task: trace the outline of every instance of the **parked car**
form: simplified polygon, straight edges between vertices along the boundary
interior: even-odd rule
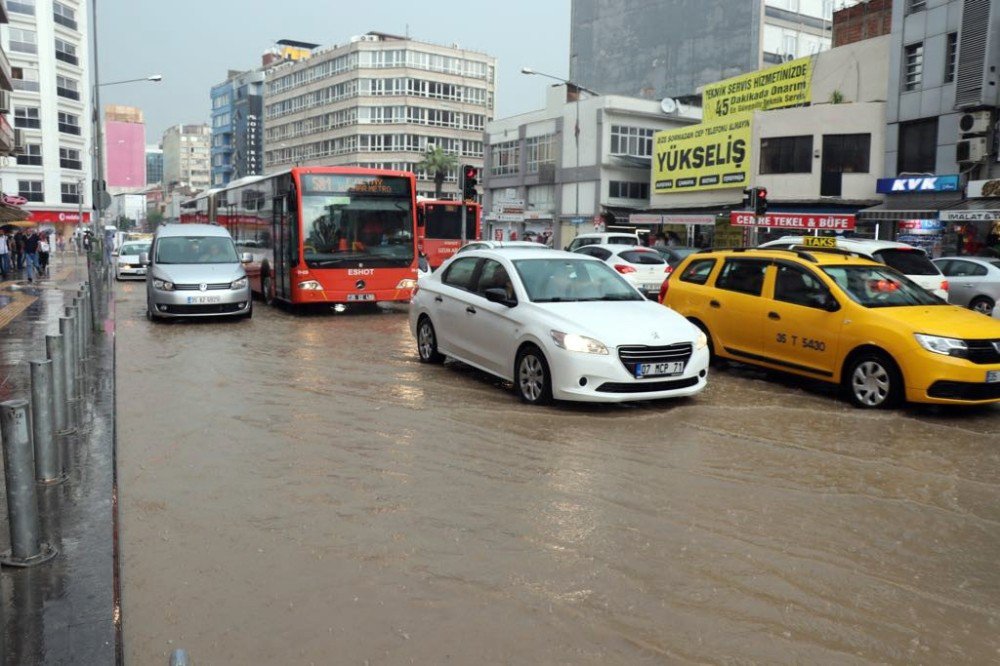
[[[676,268],[683,259],[692,254],[700,251],[701,248],[685,246],[652,246],[651,249],[659,253],[667,262],[672,269]]]
[[[708,336],[712,355],[841,385],[851,401],[860,408],[892,408],[903,401],[944,404],[984,404],[1000,402],[1000,323],[943,301],[892,268],[867,259],[814,248],[801,252],[760,249],[703,252],[689,256],[668,279],[664,303],[697,324]]]
[[[705,388],[708,362],[707,338],[676,312],[644,299],[619,273],[597,258],[551,250],[511,249],[472,251],[452,259],[432,275],[419,281],[410,309],[410,324],[422,363],[436,363],[450,357],[512,382],[519,397],[526,403],[543,404],[552,399],[597,402],[618,402],[694,395]]]
[[[836,237],[837,248],[868,258],[891,267],[910,278],[912,281],[946,301],[948,300],[948,282],[938,267],[934,265],[923,250],[903,243],[880,240]],[[761,248],[788,248],[803,244],[802,236],[786,236],[760,245]]]
[[[958,305],[972,309],[984,314],[990,315],[1000,299],[1000,259],[962,256],[936,258],[933,262],[942,272],[949,281],[949,302]]]
[[[253,261],[249,253],[238,255],[233,240],[228,232],[220,226],[205,224],[173,224],[161,226],[156,233],[150,252],[140,255],[140,263],[148,267],[147,284],[147,315],[148,319],[232,315],[248,318],[252,316],[252,296],[243,264]]]
[[[528,249],[532,248],[539,249],[549,249],[545,244],[529,241],[507,241],[481,240],[470,242],[458,249],[455,254],[459,254],[469,252],[474,250],[487,249],[515,248]]]
[[[146,273],[146,267],[141,263],[140,258],[141,254],[148,253],[151,245],[151,241],[125,241],[121,246],[117,252],[117,257],[115,267],[115,276],[116,280],[122,280],[128,277],[133,277],[145,279]]]
[[[587,233],[576,236],[565,248],[568,251],[574,251],[579,248],[588,245],[617,245],[638,246],[642,244],[637,234],[632,233],[614,232],[603,232],[599,233]]]
[[[613,268],[646,297],[656,300],[660,288],[672,269],[667,262],[658,252],[651,248],[620,245],[587,245],[577,249],[574,253],[596,257]]]

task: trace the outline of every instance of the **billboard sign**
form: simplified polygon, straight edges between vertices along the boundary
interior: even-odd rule
[[[658,194],[744,187],[749,183],[751,132],[751,115],[746,115],[698,124],[694,126],[658,132],[654,135],[653,189]]]
[[[945,175],[945,176],[882,178],[878,179],[876,189],[877,193],[889,194],[931,192],[954,192],[960,190],[960,175]]]
[[[994,179],[992,180],[979,180],[969,181],[967,187],[967,194],[968,198],[985,198],[1000,197],[1000,179]]]
[[[832,214],[786,213],[769,213],[763,216],[757,216],[750,212],[731,212],[730,221],[733,226],[750,227],[762,227],[805,230],[820,230],[845,231],[855,229],[856,220],[854,215]]]
[[[764,110],[776,109],[807,104],[811,102],[811,82],[813,61],[811,57],[797,59],[765,69],[734,77],[705,86],[702,90],[704,121],[708,121]]]

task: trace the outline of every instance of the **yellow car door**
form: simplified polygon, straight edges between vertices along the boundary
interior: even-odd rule
[[[762,296],[765,275],[770,260],[728,256],[718,274],[714,287],[707,295],[707,324],[717,341],[716,352],[738,358],[753,358],[761,353],[762,335],[762,310],[764,303]]]

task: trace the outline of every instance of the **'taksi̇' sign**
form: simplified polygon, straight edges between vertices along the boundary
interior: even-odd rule
[[[811,103],[811,81],[813,62],[811,56],[794,60],[761,70],[738,76],[705,86],[702,90],[704,120],[709,121],[759,110],[775,109]]]
[[[695,126],[659,132],[654,137],[653,187],[656,192],[661,194],[682,191],[692,191],[739,187],[748,183],[751,136],[751,115],[711,122],[705,122]]]

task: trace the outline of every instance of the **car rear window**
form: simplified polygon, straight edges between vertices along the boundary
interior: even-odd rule
[[[906,275],[939,275],[941,272],[927,257],[923,251],[915,249],[885,249],[872,253],[875,259]]]
[[[666,262],[657,252],[653,251],[632,250],[630,251],[622,252],[618,255],[624,260],[633,264],[665,264]]]
[[[716,259],[702,259],[692,261],[679,277],[680,281],[702,285],[706,284],[711,273],[716,263]]]
[[[638,244],[637,237],[633,236],[624,235],[622,236],[611,236],[607,238],[606,242],[607,244],[628,245],[633,245]]]

